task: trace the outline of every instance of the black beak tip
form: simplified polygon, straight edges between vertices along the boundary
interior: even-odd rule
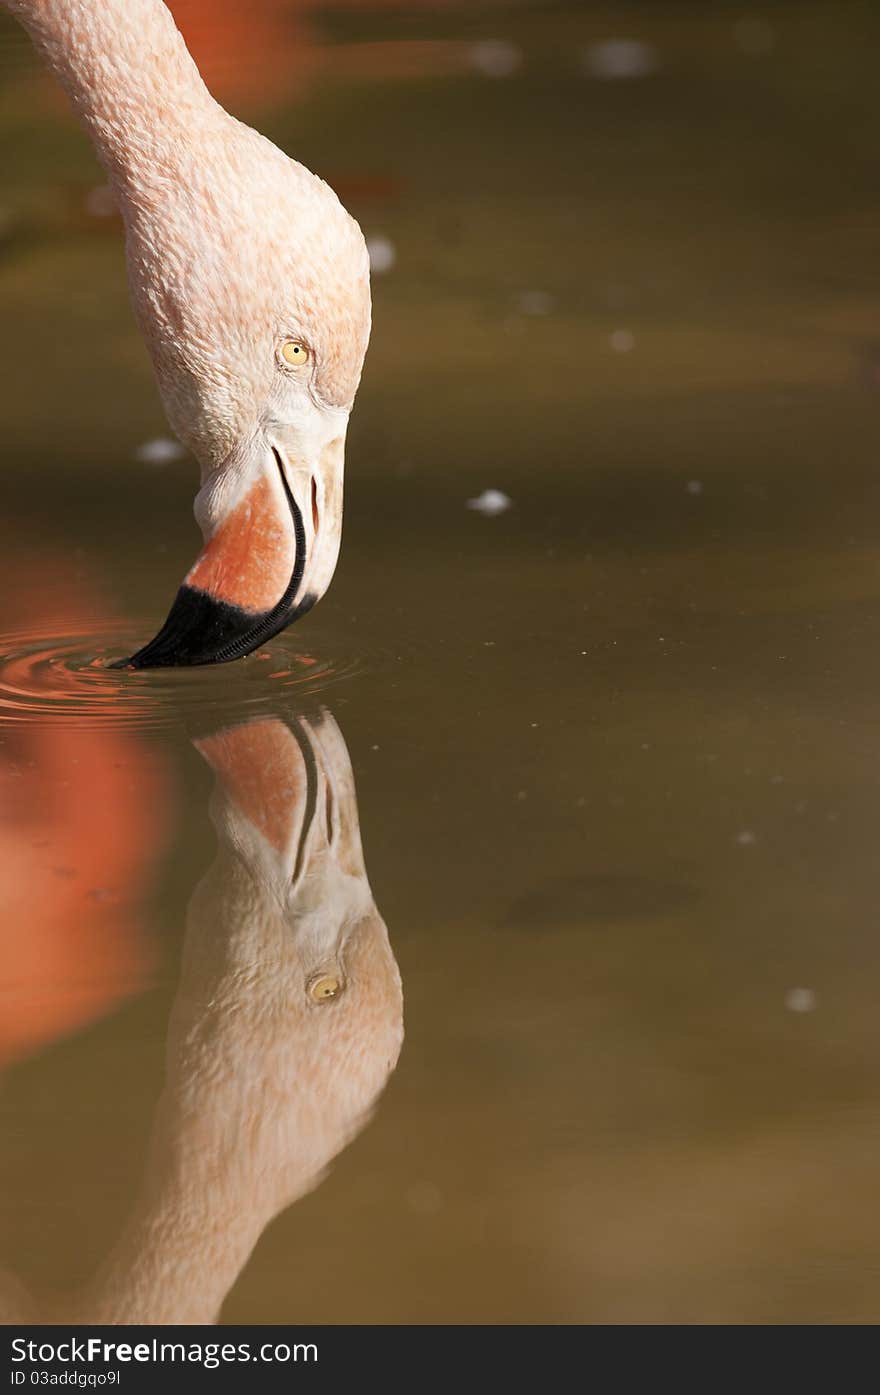
[[[152,640],[130,657],[116,661],[110,666],[115,669],[142,670],[155,668],[204,666],[229,662],[249,654],[284,628],[296,615],[292,608],[285,614],[278,614],[278,608],[262,614],[247,611],[229,603],[216,600],[206,593],[185,585],[180,588],[164,625]]]

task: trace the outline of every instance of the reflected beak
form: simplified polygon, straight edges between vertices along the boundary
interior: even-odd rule
[[[225,663],[248,655],[312,608],[330,585],[341,543],[344,436],[339,436],[317,453],[301,451],[297,455],[314,457],[310,465],[278,445],[264,446],[234,477],[246,483],[242,493],[229,504],[224,497],[225,479],[207,489],[210,501],[204,510],[223,514],[220,522],[209,529],[205,547],[181,586],[165,622],[156,637],[130,658],[118,662],[114,667],[139,669]]]

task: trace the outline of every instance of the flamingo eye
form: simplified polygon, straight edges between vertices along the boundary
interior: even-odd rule
[[[333,1000],[342,992],[344,986],[340,978],[331,974],[324,974],[311,981],[308,986],[308,992],[313,1002],[320,1004]]]
[[[297,367],[302,366],[309,362],[310,353],[307,347],[300,341],[288,340],[283,345],[281,349],[281,356],[287,365]]]

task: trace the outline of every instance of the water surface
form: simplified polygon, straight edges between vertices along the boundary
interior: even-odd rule
[[[0,566],[0,1290],[4,1315],[167,1319],[267,1322],[876,1321],[879,1297],[874,1194],[880,1151],[877,1032],[880,781],[874,672],[880,681],[880,305],[875,66],[880,18],[868,3],[396,6],[180,3],[179,16],[221,100],[331,180],[375,244],[375,333],[349,437],[345,541],[334,587],[310,617],[251,660],[206,674],[109,675],[101,664],[152,634],[196,549],[192,461],[144,462],[138,448],[167,432],[126,300],[120,238],[91,151],[10,20],[0,22],[0,118],[7,152],[0,210],[4,463]],[[494,517],[466,505],[490,488],[512,501]]]

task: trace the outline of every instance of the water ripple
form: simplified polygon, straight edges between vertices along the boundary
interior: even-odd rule
[[[218,718],[240,720],[277,707],[288,697],[304,701],[359,670],[357,658],[308,653],[284,635],[256,654],[234,664],[194,669],[170,669],[141,672],[109,669],[110,663],[136,650],[142,638],[130,624],[98,624],[87,633],[65,634],[42,632],[0,634],[0,725],[16,723],[74,725],[78,727],[155,729]]]

